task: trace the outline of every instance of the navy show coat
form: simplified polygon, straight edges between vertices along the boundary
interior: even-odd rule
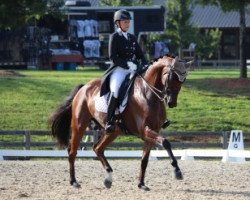
[[[128,36],[127,40],[123,34],[122,34],[121,30],[118,30],[111,35],[109,43],[109,57],[112,63],[108,70],[107,70],[103,76],[101,81],[101,85],[100,96],[104,95],[110,91],[109,86],[109,79],[110,75],[115,68],[115,67],[119,66],[123,68],[127,69],[129,68],[127,64],[128,61],[132,61],[137,64],[137,67],[147,64],[147,62],[143,53],[137,41],[135,36],[127,32]]]

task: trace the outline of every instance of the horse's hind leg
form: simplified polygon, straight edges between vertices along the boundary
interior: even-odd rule
[[[155,144],[164,147],[167,151],[169,156],[172,161],[171,165],[175,168],[174,172],[175,178],[179,180],[183,179],[183,176],[181,171],[178,165],[178,163],[172,151],[170,142],[166,139],[159,135],[154,131],[152,130],[148,127],[146,127],[145,130],[144,134],[145,134],[144,138],[146,141],[150,141]]]
[[[119,133],[120,132],[114,132],[110,134],[103,134],[102,138],[93,146],[93,150],[94,150],[98,158],[101,162],[106,172],[104,183],[104,184],[106,188],[110,188],[112,185],[112,173],[113,171],[111,167],[104,154],[104,151],[107,146],[113,141],[115,140]]]
[[[76,181],[75,174],[75,160],[77,153],[77,151],[81,141],[86,128],[87,128],[90,118],[86,112],[85,115],[80,114],[80,116],[76,117],[77,116],[72,116],[71,129],[71,134],[70,143],[68,147],[68,151],[69,159],[68,157],[69,162],[70,178],[70,184],[74,186],[75,187],[80,187],[79,183]]]
[[[142,158],[141,161],[141,169],[139,178],[139,182],[138,187],[143,190],[148,191],[150,190],[147,186],[146,187],[144,182],[146,170],[148,163],[149,157],[151,148],[153,147],[154,143],[146,141],[145,142]]]

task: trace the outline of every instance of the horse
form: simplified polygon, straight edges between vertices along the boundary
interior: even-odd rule
[[[140,137],[144,142],[144,146],[141,161],[141,166],[138,187],[146,191],[150,189],[145,185],[145,174],[148,163],[150,152],[153,146],[158,145],[166,150],[172,162],[171,163],[174,169],[174,175],[176,179],[183,179],[183,175],[173,154],[170,142],[165,138],[159,134],[162,125],[166,119],[166,115],[165,102],[170,108],[177,107],[177,97],[182,85],[186,78],[189,70],[192,63],[182,61],[177,57],[172,57],[167,55],[159,58],[151,63],[144,74],[136,77],[128,99],[128,103],[125,109],[121,114],[121,118],[128,132]],[[51,133],[57,140],[60,145],[68,147],[68,157],[70,177],[70,184],[75,187],[81,187],[75,177],[75,160],[79,146],[85,131],[92,119],[102,127],[104,127],[106,120],[106,113],[100,112],[95,109],[95,98],[100,97],[100,89],[101,79],[95,79],[85,84],[81,84],[75,87],[72,92],[68,97],[57,109],[50,118]],[[112,184],[112,176],[113,170],[106,158],[104,154],[105,149],[115,138],[124,131],[116,125],[114,132],[110,134],[103,133],[101,137],[97,143],[93,145],[93,149],[96,154],[98,160],[100,160],[105,170],[105,175],[104,184],[106,188],[110,188]]]

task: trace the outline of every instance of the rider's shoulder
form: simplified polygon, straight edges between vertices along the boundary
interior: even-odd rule
[[[115,32],[111,34],[110,37],[111,40],[117,39],[119,36],[120,35],[116,32]]]
[[[131,33],[128,33],[129,37],[135,39],[136,39],[135,35]]]
[[[112,33],[111,36],[111,37],[115,38],[113,37],[118,37],[123,35],[121,33],[116,31],[117,32]]]
[[[136,38],[134,34],[128,33],[128,34],[131,39],[136,41]]]

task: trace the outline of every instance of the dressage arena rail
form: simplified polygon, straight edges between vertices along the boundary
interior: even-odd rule
[[[53,141],[48,131],[0,131],[0,161],[2,156],[11,157],[67,157],[67,151],[64,149],[58,149],[56,142]],[[227,153],[225,149],[228,147],[228,139],[230,134],[229,130],[224,132],[161,132],[161,134],[169,139],[174,149],[175,156],[180,157],[187,157],[190,155],[200,157],[223,157]],[[141,157],[142,154],[143,142],[113,142],[105,152],[106,157],[117,157],[121,158],[128,157]],[[78,157],[95,157],[94,153],[91,149],[93,144],[98,141],[102,131],[87,130],[85,136],[86,134],[85,140],[82,141],[80,146],[82,150],[78,150]],[[167,153],[160,148],[156,147],[151,152],[151,157],[168,157]],[[238,151],[238,153],[230,152],[235,156],[240,158],[243,154],[245,158],[250,158],[250,151]],[[244,144],[245,148],[250,148],[250,133],[244,133]],[[44,136],[46,141],[33,141],[34,138],[39,138]],[[13,141],[12,137],[18,137],[19,141]],[[199,149],[199,150],[194,150],[194,148]],[[132,151],[127,149],[134,149]],[[117,149],[123,149],[118,151]],[[201,149],[207,149],[205,150],[200,150]]]
[[[217,60],[197,60],[197,69],[229,69],[238,69],[240,66],[240,60],[232,60],[221,59]],[[249,58],[246,62],[247,66],[247,68],[250,68],[250,62]]]

